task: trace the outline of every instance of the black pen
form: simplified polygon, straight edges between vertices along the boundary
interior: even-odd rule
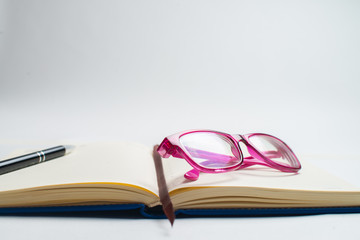
[[[0,175],[17,170],[30,166],[37,164],[57,158],[61,157],[70,152],[73,148],[73,146],[69,146],[67,145],[65,146],[58,146],[39,151],[24,155],[0,161]]]

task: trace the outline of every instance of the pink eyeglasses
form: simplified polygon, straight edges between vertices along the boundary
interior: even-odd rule
[[[162,157],[167,158],[171,155],[177,158],[183,158],[194,168],[183,175],[186,179],[194,181],[198,179],[200,172],[213,173],[227,172],[244,168],[257,164],[267,166],[285,172],[298,172],[301,168],[300,163],[295,155],[289,147],[281,140],[273,136],[260,133],[255,133],[243,135],[235,134],[230,134],[208,130],[192,130],[174,134],[165,138],[160,145],[157,150]],[[239,143],[243,143],[251,156],[244,157],[240,147]]]

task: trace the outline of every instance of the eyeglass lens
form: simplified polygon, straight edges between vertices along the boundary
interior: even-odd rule
[[[183,145],[192,159],[199,165],[203,167],[215,169],[222,168],[226,168],[234,166],[238,164],[242,160],[235,145],[229,138],[220,134],[207,132],[194,132],[181,136],[180,139],[181,144]]]
[[[249,137],[249,142],[259,151],[266,157],[279,164],[290,167],[299,167],[298,161],[297,161],[295,156],[289,148],[281,141],[273,137],[266,135],[259,134],[259,135],[256,134]]]

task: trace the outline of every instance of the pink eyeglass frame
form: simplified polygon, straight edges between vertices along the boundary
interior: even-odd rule
[[[184,159],[194,168],[185,174],[184,177],[190,180],[197,180],[199,176],[199,172],[212,173],[218,173],[232,171],[245,168],[256,164],[266,166],[285,172],[291,172],[296,173],[301,169],[301,165],[295,154],[293,152],[288,145],[281,140],[273,136],[262,133],[252,133],[243,135],[237,134],[229,134],[221,132],[209,130],[190,130],[177,133],[166,137],[159,146],[157,150],[160,155],[164,158],[167,158],[171,156]],[[192,159],[187,149],[180,143],[180,138],[185,135],[192,133],[215,133],[227,138],[234,144],[236,152],[233,154],[240,156],[240,160],[238,164],[229,167],[219,168],[207,168],[199,165]],[[278,163],[267,157],[259,151],[256,148],[249,140],[249,138],[256,135],[257,136],[264,136],[269,137],[282,143],[286,147],[285,151],[292,155],[292,165]],[[214,157],[220,158],[224,157],[224,155],[198,150],[196,150],[196,154],[203,156],[207,156],[210,154]],[[239,143],[240,142],[244,143],[248,151],[251,156],[244,158]],[[276,157],[279,153],[275,151],[270,151],[266,154]]]

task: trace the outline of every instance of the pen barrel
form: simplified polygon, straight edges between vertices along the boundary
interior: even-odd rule
[[[65,147],[63,146],[58,146],[56,147],[51,148],[41,151],[44,153],[45,157],[46,158],[42,161],[46,161],[63,156],[65,155],[66,151]]]
[[[56,147],[55,147],[40,151],[9,159],[0,162],[0,175],[3,174],[24,168],[30,166],[46,161],[63,156],[65,155],[66,151],[66,150],[64,146],[58,146]]]

